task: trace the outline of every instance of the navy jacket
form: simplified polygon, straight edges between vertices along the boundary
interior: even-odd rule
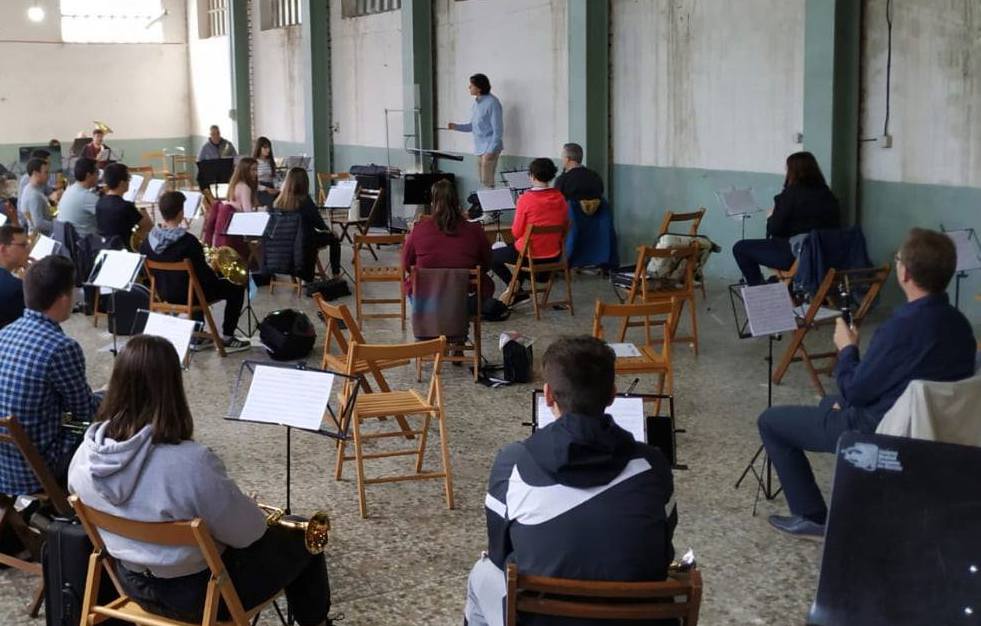
[[[23,292],[22,281],[4,268],[0,268],[0,329],[19,318],[25,309]]]
[[[912,380],[955,381],[970,377],[974,373],[976,344],[971,325],[963,314],[951,305],[946,294],[934,294],[905,304],[896,309],[893,314],[874,334],[865,357],[860,360],[858,346],[850,346],[840,351],[835,370],[839,391],[847,404],[842,408],[852,412],[851,424],[861,432],[873,432],[881,420]]]
[[[840,211],[837,199],[827,186],[792,185],[783,189],[781,193],[774,197],[774,208],[772,214],[767,220],[767,233],[769,237],[788,239],[796,235],[806,233],[815,229],[835,229],[840,227]]]
[[[673,553],[672,538],[677,519],[670,466],[658,449],[634,441],[633,436],[615,424],[609,416],[595,417],[567,414],[522,442],[509,444],[500,451],[492,467],[485,504],[487,521],[489,558],[503,571],[510,560],[516,562],[520,571],[530,574],[590,580],[648,581],[665,579]],[[544,616],[524,616],[522,624],[560,624],[564,626],[597,623],[593,621],[567,619],[554,621]]]

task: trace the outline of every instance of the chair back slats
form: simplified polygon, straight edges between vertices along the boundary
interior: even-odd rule
[[[51,504],[60,515],[67,517],[70,513],[70,507],[64,490],[59,485],[51,471],[26,432],[23,427],[15,417],[11,416],[0,419],[0,441],[15,446],[34,474]]]
[[[706,208],[700,208],[696,211],[687,213],[677,213],[670,211],[666,211],[661,224],[658,234],[659,237],[669,232],[672,224],[679,223],[690,222],[688,236],[697,236],[701,222],[706,212]]]
[[[189,546],[196,546],[199,542],[192,529],[194,525],[202,525],[204,521],[147,522],[133,521],[122,518],[94,509],[83,504],[76,496],[72,496],[72,503],[80,519],[86,520],[94,528],[135,541],[170,547]]]
[[[355,342],[350,343],[348,359],[349,365],[359,360],[365,360],[371,362],[390,359],[398,360],[431,357],[435,355],[440,355],[445,351],[446,337],[440,337],[435,339],[405,344],[363,344]]]

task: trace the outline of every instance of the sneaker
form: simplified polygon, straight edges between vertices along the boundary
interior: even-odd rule
[[[797,515],[784,516],[776,515],[771,515],[768,519],[771,526],[785,533],[801,538],[815,540],[820,540],[824,538],[825,530],[825,526],[812,521]]]
[[[193,352],[199,352],[214,348],[214,343],[210,337],[202,337],[196,336],[191,339],[189,349]]]
[[[531,297],[530,293],[522,291],[515,294],[512,301],[511,306],[515,306],[522,303],[529,301]]]
[[[250,350],[252,346],[251,342],[233,337],[227,337],[222,340],[224,349],[226,353],[232,353]]]

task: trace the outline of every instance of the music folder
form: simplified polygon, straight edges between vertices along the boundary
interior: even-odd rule
[[[228,226],[225,234],[234,236],[253,237],[262,237],[264,234],[270,219],[270,215],[264,211],[258,211],[254,212],[237,212],[233,214]]]
[[[131,288],[145,259],[142,255],[122,250],[101,250],[97,256],[88,280],[88,284],[106,289],[127,291]]]

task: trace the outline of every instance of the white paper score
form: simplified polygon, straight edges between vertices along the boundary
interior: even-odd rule
[[[135,202],[137,198],[137,194],[141,190],[144,179],[143,175],[133,174],[130,176],[129,187],[127,191],[123,196],[123,199],[129,202]]]
[[[955,244],[957,258],[956,271],[961,272],[981,269],[981,256],[976,245],[972,240],[972,231],[968,230],[953,230],[945,233]]]
[[[121,250],[101,250],[95,261],[90,280],[91,284],[100,287],[118,290],[127,290],[132,285],[143,262],[143,257],[139,254],[129,252]]]
[[[509,188],[516,190],[522,190],[531,188],[531,184],[528,173],[525,171],[516,171],[512,172],[503,172],[502,175]]]
[[[634,343],[609,343],[608,346],[612,348],[617,358],[624,358],[639,357],[643,355]]]
[[[639,397],[616,397],[611,406],[606,409],[606,413],[610,415],[617,425],[631,433],[636,441],[646,443],[646,420],[644,414],[643,399]],[[556,420],[546,402],[543,393],[537,396],[536,422],[539,429],[543,428]]]
[[[481,207],[484,211],[490,211],[512,209],[516,208],[510,188],[497,188],[495,189],[481,189],[476,192],[480,201]]]
[[[719,192],[719,196],[729,216],[736,216],[747,215],[759,211],[757,204],[751,189],[733,189]]]
[[[320,430],[329,401],[335,375],[329,373],[268,366],[256,366],[249,391],[240,416],[241,420],[278,424],[314,431]]]
[[[228,226],[226,234],[228,235],[258,237],[263,237],[270,218],[269,214],[264,211],[258,211],[256,212],[237,212],[233,214]]]
[[[45,235],[40,235],[34,245],[29,254],[30,258],[36,261],[44,258],[56,252],[61,243]]]
[[[348,208],[352,203],[356,189],[356,185],[339,185],[330,187],[326,201],[325,206],[329,208]]]
[[[197,324],[195,321],[183,319],[178,317],[151,312],[148,315],[143,334],[161,337],[171,342],[177,352],[180,363],[185,363],[192,335]]]
[[[747,286],[742,288],[742,298],[744,302],[750,330],[752,336],[758,337],[796,330],[797,326],[792,303],[787,287],[780,282],[754,286]]]
[[[141,201],[145,203],[156,203],[163,192],[164,191],[165,181],[161,179],[152,179],[148,181],[141,198]]]

